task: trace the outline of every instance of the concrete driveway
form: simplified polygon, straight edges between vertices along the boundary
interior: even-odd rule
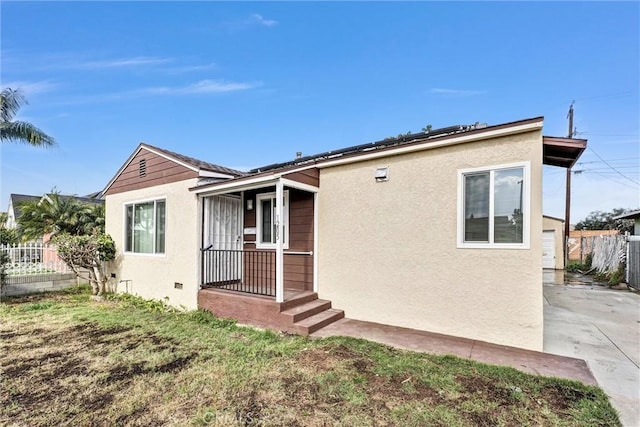
[[[599,385],[609,396],[613,405],[618,411],[625,426],[635,427],[640,426],[640,295],[627,291],[617,291],[593,284],[582,283],[574,278],[565,282],[562,272],[545,272],[544,289],[545,304],[544,311],[544,352],[584,359],[594,375]]]

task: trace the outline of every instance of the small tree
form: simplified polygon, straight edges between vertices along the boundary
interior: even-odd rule
[[[613,217],[624,214],[631,210],[621,208],[617,208],[609,212],[597,211],[593,211],[583,220],[575,224],[575,230],[617,230],[621,233],[625,233],[627,231],[631,232],[633,228],[633,220],[623,219],[614,220]]]
[[[91,284],[92,290],[94,295],[101,295],[105,290],[108,279],[108,262],[114,260],[116,252],[115,245],[110,235],[101,233],[97,234],[76,236],[65,233],[57,235],[53,240],[58,249],[58,255],[72,270],[79,277],[85,278]]]

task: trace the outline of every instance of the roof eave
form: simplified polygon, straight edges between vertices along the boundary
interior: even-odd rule
[[[563,137],[543,136],[543,164],[571,169],[575,164],[585,150],[587,145],[587,139],[580,139]]]

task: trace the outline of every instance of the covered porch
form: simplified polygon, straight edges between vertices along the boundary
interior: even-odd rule
[[[279,303],[284,302],[286,296],[302,291],[317,292],[317,239],[317,213],[318,171],[314,168],[276,176],[270,175],[224,182],[206,188],[199,194],[202,208],[202,239],[200,267],[200,287],[208,289],[213,288],[253,295],[272,297]]]
[[[314,167],[302,170],[245,177],[192,189],[199,195],[202,219],[202,243],[200,251],[200,287],[198,305],[222,317],[230,317],[250,324],[307,334],[343,316],[343,312],[331,309],[331,301],[319,300],[317,296],[317,265],[318,199],[319,173]]]

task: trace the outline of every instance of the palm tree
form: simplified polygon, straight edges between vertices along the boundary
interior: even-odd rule
[[[26,202],[20,205],[21,214],[17,222],[23,240],[28,240],[41,238],[45,235],[53,237],[59,234],[66,233],[73,235],[90,234],[85,232],[89,221],[96,223],[97,219],[93,217],[93,209],[90,205],[78,202],[73,196],[61,196],[58,192],[53,192],[37,201]]]
[[[20,108],[27,103],[26,99],[19,89],[5,88],[0,94],[0,142],[23,142],[33,146],[43,146],[45,147],[55,145],[55,139],[48,135],[30,123],[23,121],[15,121],[14,118]]]

